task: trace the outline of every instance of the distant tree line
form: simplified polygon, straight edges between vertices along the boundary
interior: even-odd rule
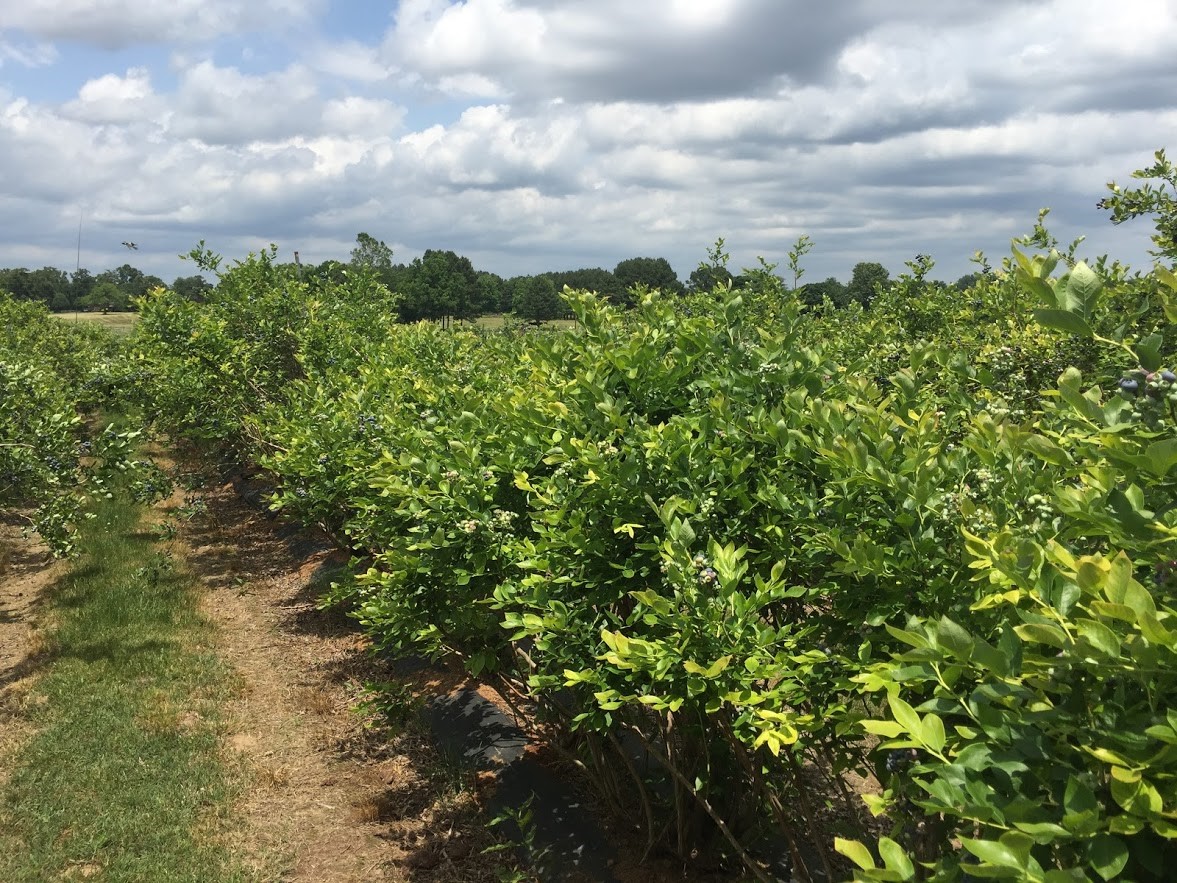
[[[741,286],[749,277],[733,274],[718,260],[696,267],[684,286],[668,261],[661,257],[633,257],[620,261],[612,270],[596,267],[505,277],[475,268],[469,259],[449,250],[429,250],[409,263],[394,263],[392,248],[364,231],[358,235],[348,263],[331,260],[315,265],[299,265],[299,272],[326,279],[339,278],[350,269],[366,269],[401,297],[398,319],[405,321],[454,319],[465,320],[488,314],[512,314],[524,320],[550,320],[567,315],[560,293],[564,287],[594,291],[611,302],[625,305],[637,286],[680,294],[709,291],[720,285]],[[83,268],[71,274],[48,266],[38,270],[0,269],[0,288],[19,300],[39,301],[55,311],[104,309],[118,312],[133,309],[133,301],[155,287],[167,287],[194,301],[201,301],[213,285],[200,275],[177,277],[169,286],[161,279],[126,264],[95,276]],[[821,282],[798,284],[801,272],[796,270],[793,281],[802,302],[815,307],[828,301],[837,308],[856,302],[868,307],[877,289],[890,283],[889,273],[880,263],[862,262],[855,265],[848,284],[831,277]],[[971,273],[955,282],[955,287],[964,290],[978,277]]]
[[[125,311],[134,309],[133,300],[158,287],[169,287],[193,300],[199,300],[213,285],[200,276],[179,277],[169,286],[157,276],[146,274],[129,264],[95,275],[83,267],[72,273],[49,267],[33,270],[22,268],[0,268],[0,290],[6,291],[17,300],[40,302],[53,311],[94,310]]]

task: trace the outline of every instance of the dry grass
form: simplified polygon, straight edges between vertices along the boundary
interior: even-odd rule
[[[105,328],[118,338],[128,336],[139,319],[138,313],[126,312],[103,313],[99,312],[63,312],[54,314],[59,320],[67,322],[88,323]]]

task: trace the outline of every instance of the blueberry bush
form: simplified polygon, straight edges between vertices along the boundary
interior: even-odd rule
[[[73,550],[73,530],[90,497],[108,494],[110,481],[114,475],[126,475],[134,491],[149,497],[167,487],[163,477],[151,463],[136,456],[137,431],[102,422],[94,416],[99,409],[113,407],[126,386],[128,373],[112,337],[90,326],[71,326],[52,317],[42,305],[16,301],[0,291],[0,503],[6,515],[22,521],[29,530],[37,533],[55,555],[67,555]]]
[[[766,264],[686,297],[636,288],[624,308],[587,292],[564,291],[575,328],[486,330],[393,323],[396,297],[363,275],[307,281],[263,253],[229,268],[205,306],[160,293],[145,303],[136,351],[148,407],[171,433],[270,471],[276,511],[323,528],[354,555],[354,572],[330,591],[388,652],[457,656],[473,674],[493,680],[645,835],[651,849],[715,857],[761,881],[787,872],[798,879],[1063,881],[1163,879],[1174,854],[1177,721],[1173,714],[1177,372],[1177,278],[1162,266],[1142,275],[1106,258],[1087,263],[1049,236],[1043,217],[995,269],[978,255],[983,271],[966,291],[930,280],[931,260],[920,255],[864,307],[803,304]],[[805,248],[789,255],[794,284]]]

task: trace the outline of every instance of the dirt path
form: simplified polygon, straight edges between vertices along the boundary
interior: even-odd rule
[[[230,484],[200,491],[202,513],[181,521],[177,539],[190,568],[205,588],[203,610],[219,625],[221,654],[234,667],[240,686],[228,716],[227,747],[245,762],[252,784],[241,808],[247,832],[240,848],[258,868],[280,880],[325,883],[380,880],[457,882],[497,880],[498,858],[482,854],[494,841],[483,822],[474,783],[442,763],[424,738],[411,727],[394,733],[353,710],[366,682],[386,681],[393,677],[366,653],[365,641],[343,615],[318,611],[315,599],[341,561],[309,534],[279,529],[263,513],[243,502]]]
[[[0,520],[0,788],[11,766],[8,759],[16,754],[31,734],[23,710],[31,695],[30,688],[42,661],[42,641],[37,623],[37,615],[44,593],[65,570],[65,565],[50,558],[45,547],[22,537],[19,524],[14,520]]]
[[[315,604],[324,576],[339,564],[310,534],[282,530],[227,485],[171,498],[152,519],[178,526],[169,550],[184,561],[203,589],[201,608],[218,626],[216,651],[233,669],[234,697],[225,710],[224,746],[227,763],[239,765],[246,784],[230,846],[264,880],[288,883],[347,883],[378,880],[447,883],[497,881],[504,858],[482,852],[496,842],[485,825],[474,778],[442,763],[429,741],[411,725],[398,732],[353,710],[365,683],[393,679],[367,652],[363,639],[344,616],[319,612]],[[0,521],[0,788],[15,756],[33,734],[27,712],[43,660],[44,597],[69,565],[52,561],[43,548],[22,537],[15,521]]]

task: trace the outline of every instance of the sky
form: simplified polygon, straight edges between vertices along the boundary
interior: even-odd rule
[[[1108,254],[1144,269],[1150,262],[1147,220],[1114,227],[1096,206],[1111,179],[1124,183],[1162,147],[1177,148],[1177,0],[835,0],[822,4],[804,0],[399,0],[23,0],[0,4],[0,266],[75,268],[81,226],[81,265],[97,272],[129,262],[168,281],[196,270],[178,257],[200,242],[231,259],[276,243],[283,259],[346,260],[361,230],[383,240],[406,262],[428,249],[451,249],[501,276],[600,266],[637,256],[666,257],[684,280],[722,236],[735,268],[785,260],[791,244],[804,233],[813,240],[804,280],[847,279],[858,261],[878,261],[895,275],[918,253],[935,258],[934,277],[952,280],[969,271],[977,249],[997,263],[1046,206],[1050,230],[1064,243],[1085,234],[1081,255]]]

